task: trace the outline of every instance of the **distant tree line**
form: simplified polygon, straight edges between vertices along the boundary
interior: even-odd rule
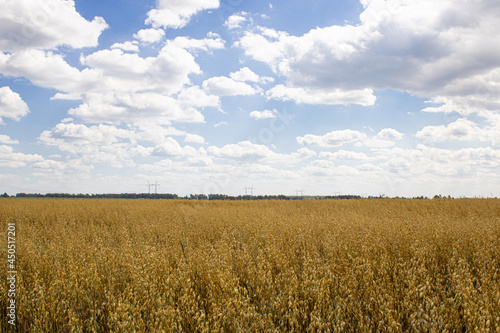
[[[138,193],[127,193],[115,194],[111,193],[107,194],[84,194],[52,193],[43,194],[35,193],[17,193],[15,197],[21,198],[25,197],[34,198],[98,198],[121,199],[177,199],[179,198],[177,194],[160,194]]]
[[[17,193],[14,197],[21,198],[93,198],[126,199],[176,199],[199,200],[305,200],[328,199],[359,199],[363,197],[356,195],[319,196],[297,196],[275,195],[244,195],[232,196],[224,194],[191,194],[180,198],[177,194],[159,194],[137,193],[105,194],[88,194],[48,193],[44,194],[36,193]],[[9,197],[8,193],[4,193],[1,197]]]
[[[359,195],[331,195],[323,196],[273,195],[244,195],[232,196],[224,194],[192,194],[181,197],[176,194],[164,193],[160,194],[140,193],[124,193],[116,194],[112,193],[104,194],[88,194],[48,193],[44,194],[36,193],[17,193],[14,197],[21,198],[81,198],[136,199],[175,199],[198,200],[307,200],[330,199],[362,199],[363,197]],[[426,196],[408,197],[401,197],[397,196],[394,198],[407,199],[430,199]],[[384,195],[377,196],[368,196],[367,199],[388,199],[392,198]],[[434,195],[433,199],[455,199],[449,195],[445,196],[439,195]],[[0,197],[11,198],[7,193],[3,193]]]

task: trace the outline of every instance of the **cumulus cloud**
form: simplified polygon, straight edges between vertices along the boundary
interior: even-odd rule
[[[344,144],[349,143],[366,140],[367,137],[366,134],[356,131],[347,129],[345,130],[341,130],[333,131],[324,135],[319,135],[307,134],[302,137],[297,137],[296,139],[299,144],[307,146],[315,146],[327,148],[338,147]]]
[[[259,80],[259,75],[258,75],[252,71],[247,67],[242,67],[239,71],[230,73],[230,78],[236,81],[245,81],[258,82]]]
[[[341,160],[345,161],[347,160],[360,161],[365,161],[370,159],[365,153],[352,151],[340,150],[336,152],[320,152],[318,156],[322,159],[331,160],[335,161],[336,160]]]
[[[26,154],[14,152],[14,150],[12,147],[4,145],[0,145],[0,167],[16,168],[25,167],[29,163],[43,161],[43,157],[37,154]]]
[[[292,100],[299,104],[303,103],[316,105],[321,104],[329,105],[344,104],[359,104],[365,106],[373,105],[375,103],[376,99],[371,89],[355,90],[347,90],[335,89],[331,90],[321,89],[315,89],[296,87],[289,87],[282,85],[277,85],[266,92],[267,97],[271,99],[276,99],[286,101]]]
[[[260,90],[255,88],[244,82],[239,82],[227,77],[222,76],[220,77],[213,77],[208,79],[204,81],[202,85],[205,90],[211,94],[219,96],[226,96],[249,95],[253,95],[257,94]]]
[[[123,129],[107,125],[102,125],[87,126],[83,124],[65,123],[60,123],[50,130],[42,132],[37,141],[45,145],[57,147],[59,150],[78,155],[83,163],[93,164],[98,163],[105,163],[118,168],[126,166],[130,167],[135,165],[132,159],[135,156],[143,156],[144,152],[142,148],[137,142],[138,134],[132,129]]]
[[[195,57],[197,52],[210,52],[224,47],[224,40],[212,33],[210,38],[198,39],[179,37],[168,40],[156,55],[147,57],[139,56],[138,42],[114,43],[111,48],[97,51],[80,57],[81,65],[85,67],[81,70],[68,64],[63,54],[54,49],[60,46],[76,48],[97,46],[97,38],[107,26],[100,17],[88,22],[76,12],[73,1],[51,0],[41,3],[31,0],[9,1],[9,2],[1,12],[0,35],[10,36],[13,29],[18,32],[32,31],[33,35],[18,48],[11,45],[12,39],[0,39],[0,49],[8,52],[0,52],[0,74],[7,77],[24,77],[37,86],[58,90],[51,100],[82,100],[82,104],[69,110],[69,114],[86,122],[133,123],[157,121],[162,124],[168,124],[173,121],[182,122],[202,122],[205,117],[195,108],[209,105],[219,107],[218,96],[197,95],[204,98],[200,101],[186,99],[184,93],[182,101],[177,101],[175,95],[192,85],[189,75],[202,73]],[[173,11],[186,20],[200,9],[218,7],[218,1],[206,2],[193,1],[175,3],[170,1],[160,2],[158,10]],[[139,31],[135,36],[143,42],[155,42],[164,36],[163,30],[154,28]],[[19,106],[16,119],[25,114],[26,108]],[[2,112],[14,115],[7,105],[2,105]],[[9,117],[3,113],[0,117]]]
[[[114,49],[120,49],[124,51],[133,52],[137,53],[138,51],[139,53],[139,46],[138,46],[136,41],[132,42],[128,41],[127,42],[121,43],[115,43],[109,48]]]
[[[92,21],[88,21],[76,11],[74,1],[54,0],[40,1],[32,0],[3,1],[0,16],[0,51],[15,52],[32,48],[43,49],[54,49],[60,46],[68,46],[73,48],[94,47],[98,45],[98,37],[108,26],[102,17],[95,17]]]
[[[127,93],[105,94],[88,94],[84,103],[79,106],[68,111],[69,114],[91,123],[101,123],[103,122],[115,124],[124,123],[135,123],[135,124],[155,122],[159,124],[169,124],[173,121],[178,122],[203,122],[204,118],[201,112],[191,107],[186,108],[181,106],[174,98],[161,94],[150,92],[152,93],[137,93],[131,94]]]
[[[7,135],[0,135],[0,144],[17,144],[20,142],[17,140],[15,140],[11,138]]]
[[[62,55],[42,50],[30,49],[8,54],[6,53],[0,53],[0,73],[6,76],[15,77],[25,77],[37,86],[48,88],[53,88],[62,91],[67,91],[70,89],[77,89],[84,78],[83,74],[77,69],[69,65],[64,59]],[[92,74],[88,72],[84,74]]]
[[[219,8],[219,0],[159,0],[157,8],[148,12],[148,18],[146,21],[147,24],[151,24],[154,28],[164,27],[178,29],[187,25],[193,15],[203,10]]]
[[[19,94],[13,92],[10,87],[0,87],[0,124],[4,124],[3,123],[2,117],[12,119],[17,121],[22,117],[26,116],[29,112],[28,106],[22,99]]]
[[[418,177],[433,179],[438,180],[432,176],[444,176],[452,178],[458,176],[477,177],[484,179],[484,176],[492,173],[496,173],[500,165],[499,161],[500,152],[489,147],[477,148],[463,148],[458,150],[454,150],[435,148],[422,145],[418,145],[414,148],[407,149],[399,148],[387,148],[375,149],[376,156],[383,159],[379,166],[384,172],[388,172],[394,176],[407,178]],[[440,177],[440,181],[444,180]]]
[[[270,77],[261,77],[257,74],[255,73],[247,67],[242,67],[239,71],[230,73],[230,76],[232,80],[244,82],[246,81],[253,82],[257,82],[265,84],[269,83],[274,81],[274,78]]]
[[[147,43],[156,43],[161,41],[165,35],[165,31],[161,29],[157,29],[152,28],[148,29],[143,29],[137,32],[137,34],[134,34],[134,37],[142,42]]]
[[[150,125],[139,127],[127,126],[123,128],[103,124],[90,126],[72,123],[60,123],[50,130],[42,132],[37,141],[45,145],[56,147],[60,150],[71,154],[78,155],[81,161],[90,165],[97,163],[105,163],[113,167],[132,167],[136,166],[135,158],[140,157],[160,156],[162,157],[189,158],[201,155],[206,155],[190,146],[182,146],[171,136],[183,136],[185,142],[204,144],[204,138],[198,135],[180,131],[170,127],[163,127],[156,125]]]
[[[249,13],[243,12],[235,14],[234,14],[228,17],[224,24],[227,28],[233,30],[231,29],[241,28],[241,24],[247,21],[246,15]]]
[[[396,0],[392,1],[375,0],[362,2],[364,9],[360,16],[360,25],[331,26],[313,29],[302,36],[292,36],[284,32],[266,28],[258,28],[246,32],[235,45],[243,49],[248,57],[267,64],[288,81],[286,85],[269,92],[270,97],[294,100],[299,103],[318,104],[318,97],[307,97],[300,89],[307,91],[357,91],[357,101],[361,100],[361,105],[371,105],[375,101],[370,90],[396,89],[410,92],[423,97],[441,96],[452,98],[459,96],[472,96],[479,90],[483,90],[481,82],[500,82],[490,73],[500,67],[500,59],[496,56],[500,51],[500,45],[495,38],[500,32],[497,22],[500,5],[496,0],[485,0],[475,3],[464,0],[446,0],[437,2],[430,0],[418,1]],[[345,104],[344,98],[327,98],[327,104]]]
[[[299,150],[298,148],[296,155],[303,159],[307,159],[315,156],[318,154],[314,151],[306,148],[300,148]]]
[[[367,139],[363,142],[356,143],[356,145],[362,145],[370,147],[380,147],[378,148],[386,147],[390,147],[395,145],[395,141],[401,140],[404,135],[396,130],[391,128],[384,128],[378,132],[376,136]]]
[[[80,147],[86,145],[104,146],[116,143],[123,138],[130,138],[133,134],[131,131],[120,129],[114,126],[103,125],[87,126],[83,124],[65,123],[60,123],[51,130],[43,131],[39,137],[39,142],[52,146],[57,146],[60,150],[74,153],[78,152]]]
[[[424,127],[423,129],[416,133],[416,137],[428,140],[428,141],[437,142],[460,140],[461,141],[487,140],[488,138],[485,131],[480,128],[473,122],[465,118],[461,118],[447,125],[429,126]]]
[[[277,110],[275,109],[271,110],[255,111],[250,112],[250,117],[257,119],[267,119],[276,118]]]
[[[200,51],[211,52],[212,50],[223,49],[225,42],[218,35],[209,33],[209,38],[197,39],[181,36],[177,37],[174,39],[168,42],[172,47],[176,47],[187,50],[191,52]]]
[[[219,122],[215,124],[214,125],[215,128],[217,128],[221,126],[228,125],[228,122],[224,121],[220,121],[222,122]]]
[[[188,142],[192,143],[203,144],[205,143],[205,139],[201,136],[196,134],[187,133],[185,137],[184,142]]]
[[[0,72],[11,76],[27,78],[37,85],[60,90],[52,99],[83,99],[83,104],[69,110],[69,114],[89,122],[106,122],[111,123],[128,122],[157,121],[163,124],[167,124],[173,121],[202,122],[204,118],[195,106],[219,106],[218,97],[210,97],[200,92],[192,90],[191,94],[203,98],[196,101],[192,98],[188,101],[186,94],[182,94],[184,87],[192,85],[188,75],[202,73],[194,55],[187,50],[207,51],[225,47],[221,39],[206,38],[199,40],[180,37],[168,41],[155,57],[142,57],[135,53],[125,53],[119,48],[101,50],[81,57],[81,63],[88,67],[82,71],[68,65],[62,56],[39,50],[33,50],[12,54],[0,54]],[[180,92],[183,101],[176,101],[172,95]]]
[[[215,157],[248,161],[261,159],[274,156],[275,153],[266,146],[262,145],[254,144],[249,141],[243,141],[235,144],[229,144],[224,146],[220,148],[215,146],[211,146],[208,148],[208,152]]]
[[[220,100],[219,96],[206,94],[206,92],[197,86],[193,86],[182,90],[178,95],[177,100],[181,105],[185,105],[193,107],[215,107],[220,108]]]
[[[57,175],[70,174],[79,175],[87,173],[91,171],[94,167],[91,165],[87,165],[82,162],[82,160],[76,159],[65,161],[59,161],[48,159],[43,161],[34,163],[32,168],[38,169],[38,171],[45,173]]]
[[[180,157],[190,155],[195,155],[196,151],[193,147],[189,146],[182,147],[175,139],[169,137],[165,139],[162,143],[154,147],[152,154],[156,156],[169,157]]]
[[[390,128],[384,128],[377,133],[377,138],[379,138],[385,140],[399,140],[403,138],[403,134],[394,129]]]

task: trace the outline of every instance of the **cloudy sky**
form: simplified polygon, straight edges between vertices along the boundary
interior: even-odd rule
[[[106,0],[0,0],[0,193],[33,192],[104,193],[147,192],[145,183],[159,181],[161,193],[207,193],[244,194],[244,186],[255,186],[254,194],[295,194],[298,189],[307,194],[345,194],[407,196],[442,194],[456,196],[500,196],[500,2],[496,0],[300,0],[274,1],[224,0]]]

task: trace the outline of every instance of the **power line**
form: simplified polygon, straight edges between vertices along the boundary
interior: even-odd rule
[[[244,186],[245,194],[246,195],[248,195],[248,191],[249,189],[251,194],[249,195],[253,196],[254,185],[253,187],[253,185],[250,187]]]
[[[151,194],[151,188],[154,187],[155,189],[155,194],[159,193],[158,192],[158,187],[160,187],[160,185],[157,180],[156,183],[153,184],[148,181],[148,182],[149,183],[144,186],[148,187],[148,193]]]

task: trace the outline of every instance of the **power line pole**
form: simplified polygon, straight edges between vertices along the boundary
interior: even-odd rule
[[[148,194],[151,194],[151,187],[155,185],[151,184],[150,184],[149,180],[148,182],[149,183],[144,186],[148,187]]]
[[[250,187],[244,186],[245,194],[246,195],[248,195],[248,191],[249,189],[251,194],[249,195],[253,196],[253,191],[254,187],[253,185]]]
[[[160,183],[159,185],[157,180],[156,182],[153,186],[155,187],[155,194],[157,194],[157,190],[160,185]]]
[[[148,182],[149,183],[144,186],[148,187],[148,194],[151,194],[151,188],[154,187],[155,189],[155,194],[159,193],[158,192],[158,187],[160,187],[160,185],[157,180],[156,183],[153,184],[148,181]]]

